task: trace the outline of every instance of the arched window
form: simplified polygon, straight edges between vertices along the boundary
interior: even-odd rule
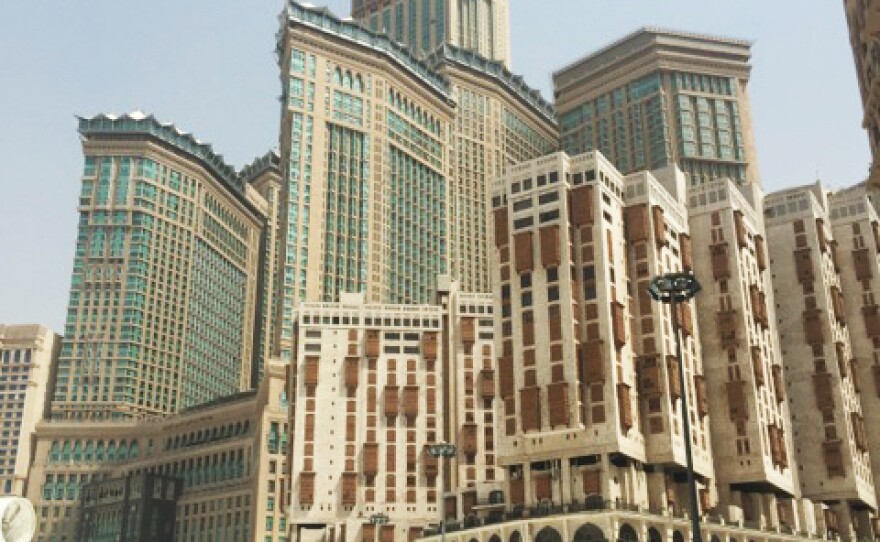
[[[65,441],[62,447],[61,458],[61,462],[66,462],[70,461],[71,457],[71,444],[69,441]]]
[[[633,527],[628,524],[624,523],[620,528],[618,538],[620,542],[638,542],[638,537]]]
[[[139,446],[137,441],[133,441],[130,448],[129,455],[132,459],[137,459],[139,455]]]
[[[557,530],[549,526],[545,527],[538,532],[535,538],[535,542],[562,542],[562,538],[560,534]]]
[[[684,536],[681,531],[677,530],[676,529],[673,533],[673,542],[684,542]]]
[[[496,534],[490,537],[489,542],[502,542],[501,538]]]
[[[58,462],[60,459],[60,445],[58,441],[53,441],[50,449],[49,458],[49,462],[52,463]]]
[[[648,542],[662,542],[662,536],[660,532],[654,527],[650,527],[648,530]]]
[[[105,460],[105,445],[103,441],[98,441],[96,451],[96,460],[100,462]]]
[[[350,71],[346,70],[345,75],[344,73],[343,86],[347,89],[351,89],[352,87],[352,75]]]
[[[340,69],[336,68],[334,71],[333,82],[335,85],[340,86],[342,85],[342,73]]]
[[[121,461],[126,461],[128,458],[128,446],[127,442],[123,441],[119,443],[118,458]]]
[[[581,526],[575,533],[574,538],[574,542],[600,542],[606,540],[603,531],[597,526],[591,523],[588,523]]]
[[[359,93],[363,93],[363,81],[361,76],[357,75],[355,78],[354,83],[354,90]]]
[[[91,440],[86,441],[84,456],[84,461],[89,462],[94,461],[95,451],[95,443]]]
[[[117,457],[117,450],[115,440],[108,441],[107,450],[107,460],[111,462],[116,461]]]
[[[520,532],[519,531],[515,531],[510,535],[509,540],[509,542],[522,542],[522,537]]]
[[[82,442],[78,440],[75,442],[73,450],[73,460],[76,462],[81,462],[83,458],[83,449]]]

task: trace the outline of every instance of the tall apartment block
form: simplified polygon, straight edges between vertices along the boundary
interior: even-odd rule
[[[880,181],[880,173],[878,161],[880,157],[880,83],[878,72],[880,64],[880,4],[875,0],[843,0],[849,27],[850,41],[854,56],[859,87],[864,109],[863,127],[867,131],[873,160],[869,182],[876,187]]]
[[[443,498],[449,519],[475,515],[479,504],[501,489],[503,472],[496,466],[494,423],[494,358],[491,296],[459,293],[455,285],[442,277],[436,305],[395,305],[365,304],[362,294],[345,294],[339,303],[305,303],[300,308],[296,355],[289,384],[291,401],[291,533],[297,540],[304,529],[320,528],[327,538],[346,541],[361,540],[403,541],[417,539],[428,525],[438,521]],[[428,445],[446,441],[457,444],[457,456],[442,464],[428,452]],[[368,519],[377,513],[389,516],[388,525],[374,526]]]
[[[700,184],[721,177],[730,177],[740,183],[757,183],[759,178],[753,139],[753,132],[747,87],[750,74],[750,42],[650,28],[644,28],[555,72],[553,76],[563,150],[572,155],[598,149],[624,174],[642,170],[652,170],[675,164],[686,173],[691,184]]]
[[[439,274],[451,274],[466,291],[488,291],[488,180],[507,164],[555,149],[555,127],[551,108],[538,95],[500,65],[449,45],[435,52],[427,64],[421,62],[399,43],[332,16],[327,10],[308,7],[290,0],[282,17],[278,51],[284,95],[280,151],[287,210],[281,338],[281,357],[291,355],[295,309],[300,302],[335,302],[346,292],[364,292],[367,303],[422,304],[433,301]]]
[[[571,158],[559,153],[513,166],[498,181],[492,194],[498,264],[494,267],[497,341],[500,346],[498,365],[498,394],[503,403],[499,416],[498,453],[501,465],[507,470],[507,501],[515,507],[578,505],[608,501],[647,507],[650,503],[645,487],[645,438],[641,429],[637,392],[636,354],[630,323],[632,304],[629,298],[626,246],[623,219],[624,178],[597,152]]]
[[[873,535],[870,520],[876,513],[876,497],[859,390],[854,380],[854,354],[840,276],[843,265],[832,230],[827,196],[820,184],[785,190],[768,195],[764,202],[767,236],[787,389],[792,415],[795,448],[798,462],[802,467],[799,477],[804,497],[830,505],[825,521],[845,539],[859,539]]]
[[[542,156],[558,149],[557,127],[552,106],[518,77],[507,71],[501,63],[487,60],[473,52],[450,45],[443,45],[425,60],[431,69],[450,81],[452,94],[457,103],[454,125],[452,152],[456,153],[455,192],[455,211],[451,234],[451,248],[456,267],[452,271],[464,292],[491,292],[492,235],[490,198],[492,180],[503,174],[505,167]]]
[[[509,22],[508,0],[352,0],[352,16],[363,26],[374,32],[385,34],[395,42],[405,44],[416,56],[425,56],[444,44],[448,44],[474,52],[485,58],[508,65],[510,61]]]
[[[115,420],[49,420],[38,425],[34,439],[33,464],[28,481],[26,497],[35,505],[38,519],[36,542],[115,539],[124,534],[124,540],[203,540],[287,542],[289,485],[287,479],[287,404],[285,363],[269,359],[258,389],[242,392],[162,418]],[[145,533],[161,528],[159,538],[148,538]]]
[[[841,268],[839,274],[852,352],[851,365],[851,377],[855,392],[859,391],[866,436],[871,458],[871,472],[876,473],[880,472],[880,388],[880,285],[880,268],[877,263],[880,252],[880,219],[870,198],[868,185],[862,183],[851,188],[832,193],[829,197],[831,225]],[[876,527],[874,533],[880,532]]]
[[[2,426],[0,445],[0,494],[25,496],[31,453],[31,437],[38,422],[47,417],[60,347],[60,337],[45,326],[37,325],[0,325],[0,419]]]
[[[798,496],[789,409],[786,401],[785,370],[779,348],[766,238],[760,213],[753,202],[760,202],[760,194],[754,186],[742,187],[727,178],[689,188],[688,194],[693,270],[703,289],[695,300],[702,337],[702,352],[712,423],[713,452],[721,513],[726,517],[753,525],[793,527],[803,531],[811,526],[810,517],[793,497]]]
[[[126,418],[169,413],[250,387],[254,342],[261,239],[266,203],[207,145],[151,116],[135,113],[119,117],[106,115],[80,119],[79,132],[82,137],[85,160],[79,204],[79,228],[65,331],[51,413],[54,419]]]
[[[674,165],[654,173],[640,172],[625,177],[624,224],[627,252],[631,321],[638,379],[639,417],[645,444],[650,505],[656,509],[682,510],[689,503],[685,481],[686,458],[680,398],[686,393],[691,430],[695,472],[701,481],[700,508],[706,513],[715,508],[714,473],[710,430],[709,405],[700,336],[693,301],[679,304],[677,317],[681,333],[685,388],[681,388],[671,308],[652,299],[648,293],[650,282],[654,277],[673,272],[692,272],[694,267],[686,201],[686,179]]]
[[[284,220],[285,202],[279,162],[280,158],[276,151],[270,151],[241,170],[242,180],[250,185],[266,202],[266,219],[261,242],[262,252],[261,275],[258,282],[258,298],[256,311],[259,316],[256,332],[258,342],[253,349],[253,360],[251,366],[251,386],[255,388],[262,377],[264,360],[278,357],[280,352],[280,326],[283,295]]]

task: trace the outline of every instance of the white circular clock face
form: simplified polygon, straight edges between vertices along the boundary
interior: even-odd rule
[[[15,497],[0,497],[0,542],[31,542],[36,529],[36,515],[33,507],[27,499]]]

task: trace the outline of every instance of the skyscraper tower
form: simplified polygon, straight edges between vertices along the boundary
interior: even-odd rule
[[[119,419],[167,413],[250,388],[261,236],[266,210],[265,201],[209,146],[169,125],[138,112],[119,117],[107,115],[79,119],[85,160],[79,204],[80,220],[65,331],[51,413],[53,418]]]
[[[386,34],[396,42],[406,44],[416,56],[424,56],[445,43],[475,52],[488,59],[500,62],[506,66],[510,64],[509,21],[508,0],[352,0],[352,16],[363,26],[373,31]]]
[[[572,154],[598,149],[624,174],[645,169],[658,169],[674,163],[688,176],[691,184],[700,184],[719,177],[730,177],[740,184],[759,182],[747,86],[750,74],[750,42],[649,28],[644,28],[557,71],[553,77],[563,150]]]
[[[857,0],[844,0],[845,9],[850,32],[850,40],[853,51],[862,102],[864,108],[863,127],[867,131],[873,162],[870,172],[870,183],[874,186],[880,186],[880,169],[877,161],[880,156],[880,108],[878,104],[880,93],[878,70],[880,70],[880,38],[880,3],[874,0],[869,1]]]

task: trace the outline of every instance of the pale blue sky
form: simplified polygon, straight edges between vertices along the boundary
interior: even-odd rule
[[[237,168],[277,144],[279,86],[273,51],[281,0],[152,0],[148,1],[88,0],[0,1],[0,163],[0,323],[39,322],[62,331],[75,241],[81,153],[74,116],[143,109],[208,141]],[[766,191],[813,181],[817,173],[831,185],[840,187],[863,180],[869,157],[841,0],[511,0],[512,69],[550,98],[550,72],[639,27],[651,25],[755,40],[751,92],[761,174]],[[348,14],[349,0],[331,0],[325,3],[340,16]]]

